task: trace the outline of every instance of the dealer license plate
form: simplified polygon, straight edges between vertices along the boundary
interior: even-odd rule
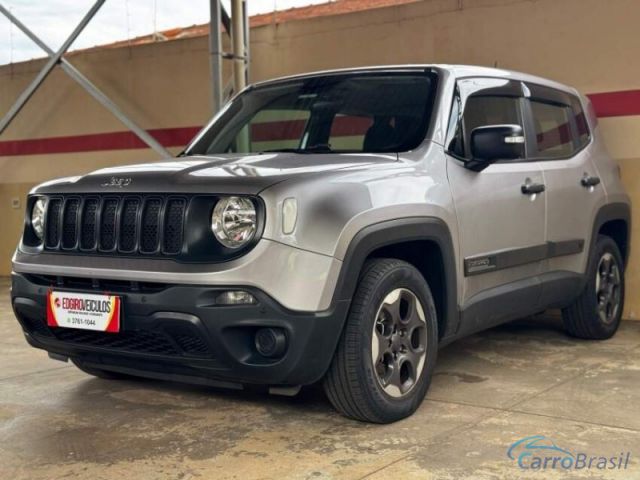
[[[121,315],[121,300],[119,296],[49,291],[47,305],[47,324],[51,327],[59,327],[81,329],[116,333],[120,331]]]

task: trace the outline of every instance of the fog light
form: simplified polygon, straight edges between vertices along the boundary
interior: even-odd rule
[[[227,291],[220,294],[216,299],[216,304],[221,305],[239,305],[256,304],[257,302],[253,295],[245,291]]]
[[[283,330],[278,328],[260,328],[255,335],[255,347],[259,354],[265,357],[273,358],[282,356],[285,352],[287,343],[286,336]]]

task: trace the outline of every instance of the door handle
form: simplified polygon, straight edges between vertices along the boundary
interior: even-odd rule
[[[593,187],[601,183],[600,177],[594,176],[586,175],[582,177],[581,182],[580,182],[583,187],[588,188]]]
[[[535,194],[541,193],[545,191],[546,187],[544,184],[532,183],[526,183],[521,186],[521,193],[526,195]]]

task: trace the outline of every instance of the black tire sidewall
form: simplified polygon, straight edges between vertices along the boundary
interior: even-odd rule
[[[386,421],[390,419],[395,420],[406,417],[415,411],[422,401],[429,386],[437,356],[438,341],[437,318],[435,306],[432,295],[428,286],[422,275],[412,266],[403,262],[388,271],[377,283],[372,291],[368,292],[368,298],[364,299],[367,305],[362,313],[363,317],[359,323],[365,330],[361,332],[360,359],[360,374],[365,381],[367,386],[365,393],[373,410]],[[404,396],[400,398],[391,397],[382,388],[378,381],[371,356],[371,345],[376,314],[383,300],[389,293],[398,288],[404,288],[413,292],[421,303],[426,317],[427,339],[427,352],[424,366],[416,385]]]
[[[589,269],[589,277],[586,288],[585,294],[586,296],[585,300],[589,302],[589,311],[592,312],[593,318],[590,322],[590,326],[597,334],[598,338],[608,338],[612,336],[618,328],[621,321],[624,306],[625,294],[624,267],[622,256],[618,247],[614,240],[606,236],[600,235],[597,240],[590,262]],[[597,305],[597,298],[595,294],[596,282],[600,260],[605,253],[609,253],[615,258],[620,274],[621,279],[620,288],[621,292],[620,303],[616,318],[609,324],[602,322],[598,314]]]

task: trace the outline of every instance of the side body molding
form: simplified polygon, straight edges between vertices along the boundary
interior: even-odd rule
[[[462,305],[460,315],[460,329],[449,341],[469,335],[500,324],[552,308],[564,308],[571,304],[584,289],[587,279],[586,272],[590,271],[591,265],[587,265],[587,271],[582,274],[565,271],[553,271],[496,287],[481,292]],[[613,203],[602,206],[595,217],[590,238],[584,242],[590,252],[601,228],[609,221],[624,221],[626,226],[625,265],[629,256],[629,238],[631,227],[631,217],[630,206],[626,203]],[[531,258],[536,261],[553,256],[571,254],[582,250],[581,240],[574,240],[543,246],[538,258]]]
[[[361,270],[368,256],[377,249],[394,244],[417,241],[432,241],[440,248],[444,265],[444,275],[446,286],[444,302],[444,332],[440,332],[440,337],[445,337],[458,330],[459,312],[457,302],[457,280],[455,252],[451,235],[448,227],[443,220],[433,217],[410,217],[385,221],[368,226],[358,232],[351,241],[348,247],[332,301],[332,306],[343,300],[351,301],[356,289]]]

